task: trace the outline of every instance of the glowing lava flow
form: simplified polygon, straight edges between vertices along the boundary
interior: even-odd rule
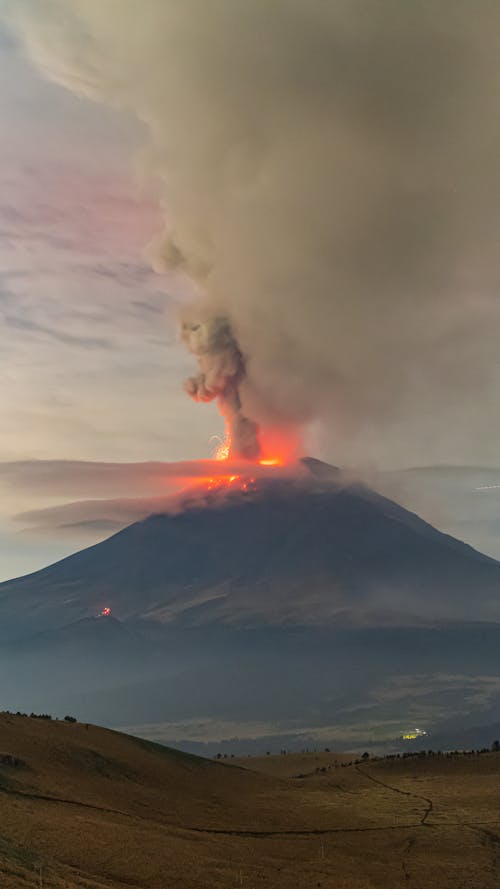
[[[246,492],[255,489],[256,479],[254,476],[238,474],[228,474],[216,475],[200,479],[200,483],[209,491],[225,488],[237,489]],[[276,457],[259,459],[257,466],[268,467],[277,467],[284,466],[285,462],[282,458]],[[222,463],[229,462],[229,447],[226,441],[218,450],[215,459]]]
[[[244,477],[240,475],[223,475],[204,479],[203,481],[205,484],[208,491],[220,490],[226,488],[239,490],[243,492],[246,492],[254,489],[256,479],[252,477]]]

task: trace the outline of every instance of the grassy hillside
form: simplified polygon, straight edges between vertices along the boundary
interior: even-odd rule
[[[186,755],[104,729],[2,714],[0,718],[0,887],[34,887],[42,886],[57,889],[146,889],[223,889],[269,887],[284,889],[403,889],[497,889],[500,879],[499,753],[453,759],[387,761],[347,765],[330,753],[264,758],[264,762],[245,760],[230,766]]]
[[[309,777],[324,769],[330,771],[340,765],[353,761],[357,757],[351,754],[326,752],[288,753],[284,755],[276,755],[236,757],[231,760],[233,764],[252,771],[279,778],[298,778]]]

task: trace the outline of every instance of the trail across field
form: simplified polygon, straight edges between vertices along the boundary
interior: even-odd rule
[[[356,762],[327,753],[231,760],[231,765],[200,759],[103,729],[7,715],[0,715],[0,884],[3,889],[39,889],[41,874],[44,889],[228,889],[264,887],[294,889],[498,889],[500,872],[500,754],[469,757]]]

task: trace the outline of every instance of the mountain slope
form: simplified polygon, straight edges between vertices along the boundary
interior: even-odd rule
[[[0,884],[3,889],[49,889],[171,889],[233,889],[237,886],[268,886],[277,889],[341,886],[345,889],[383,889],[408,884],[404,874],[418,872],[418,889],[455,889],[459,886],[497,887],[495,835],[500,779],[499,754],[390,760],[337,763],[335,754],[317,755],[265,758],[266,775],[245,759],[236,767],[187,755],[92,725],[65,723],[1,713],[0,796],[2,815],[0,842]]]
[[[403,508],[359,484],[344,484],[335,470],[317,461],[308,461],[308,479],[279,479],[260,483],[256,491],[213,495],[203,505],[195,501],[176,514],[154,515],[127,528],[107,540],[26,577],[0,584],[0,617],[3,634],[54,628],[100,612],[107,605],[120,620],[136,619],[195,625],[227,623],[242,626],[279,625],[398,625],[447,620],[500,620],[500,564],[437,530]]]
[[[317,461],[307,460],[294,477],[277,476],[251,491],[197,493],[177,513],[150,516],[105,541],[34,574],[0,585],[0,665],[4,707],[75,713],[111,725],[163,724],[163,730],[147,729],[150,737],[204,741],[208,720],[221,726],[207,729],[214,740],[237,735],[243,738],[304,731],[343,742],[396,739],[405,725],[422,724],[435,731],[453,717],[468,725],[497,721],[500,713],[499,641],[500,637],[500,564],[437,530],[401,507]],[[112,615],[96,617],[108,605]]]

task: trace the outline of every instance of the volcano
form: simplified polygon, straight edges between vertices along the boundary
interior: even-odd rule
[[[302,462],[302,474],[259,480],[258,485],[230,491],[217,489],[200,500],[199,493],[186,499],[173,513],[153,515],[128,527],[108,539],[31,575],[0,584],[0,618],[3,633],[53,629],[103,612],[123,621],[139,620],[186,626],[227,625],[250,628],[262,626],[410,626],[471,620],[500,621],[500,564],[436,529],[408,511],[357,482],[346,480],[336,468],[306,457]]]
[[[478,721],[470,685],[477,681],[477,705],[491,721],[500,717],[500,682],[497,653],[500,648],[500,563],[432,527],[417,516],[328,465],[306,457],[296,472],[279,472],[250,484],[190,492],[171,512],[149,516],[104,541],[33,574],[0,584],[0,668],[15,710],[42,700],[44,709],[76,709],[82,718],[117,725],[198,719],[277,721],[284,726],[351,724],[360,716],[394,724],[394,711],[406,723],[435,720],[444,731],[447,719],[470,708],[472,721]]]

